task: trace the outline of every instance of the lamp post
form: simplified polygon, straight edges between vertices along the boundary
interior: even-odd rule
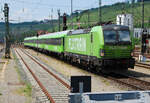
[[[98,11],[99,17],[99,22],[101,25],[102,20],[102,16],[101,7],[101,0],[99,0],[99,7]]]

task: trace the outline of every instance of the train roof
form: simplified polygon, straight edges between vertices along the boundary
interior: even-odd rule
[[[91,28],[87,28],[89,29],[81,29],[73,30],[69,32],[68,31],[68,35],[73,35],[82,34],[86,34],[90,32],[91,30]]]
[[[98,28],[96,27],[100,28],[99,27],[103,28],[103,30],[129,30],[129,27],[127,26],[119,25],[112,24],[110,25],[98,26],[92,27],[94,28]],[[79,29],[68,32],[68,35],[72,35],[85,34],[89,33],[92,29],[93,28],[89,28],[87,29]]]
[[[42,39],[43,37],[43,39],[46,38],[59,38],[64,36],[67,35],[70,30],[65,31],[59,32],[44,34],[46,35],[41,35],[38,37]]]
[[[71,30],[67,30],[67,31],[58,32],[45,34],[44,35],[40,35],[38,38],[39,39],[53,38],[60,38],[66,35],[67,35],[67,33]],[[28,37],[23,40],[26,40],[37,39],[37,37],[38,36],[33,36],[35,37]]]
[[[113,30],[111,29],[116,30],[129,30],[129,27],[127,26],[119,25],[111,24],[113,25],[108,25],[102,26],[103,30]]]
[[[38,38],[35,36],[33,37],[27,37],[23,40],[27,40],[36,39]]]

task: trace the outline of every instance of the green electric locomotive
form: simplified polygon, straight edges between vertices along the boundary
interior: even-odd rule
[[[73,63],[74,62],[79,63],[77,64],[85,65],[90,68],[87,69],[94,69],[97,71],[107,71],[122,70],[126,70],[129,68],[134,68],[135,61],[133,57],[132,58],[132,54],[134,47],[134,45],[132,45],[132,42],[129,29],[128,27],[119,25],[107,25],[105,26],[96,26],[90,29],[83,29],[67,31],[54,33],[53,34],[45,35],[40,36],[38,39],[34,37],[29,38],[25,38],[24,43],[25,46],[31,46],[35,48],[41,48],[44,50],[48,50],[48,51],[57,53],[57,54],[62,56],[64,59],[69,61]],[[38,42],[31,42],[29,43],[28,39],[32,39],[34,41],[38,40],[36,41]],[[59,43],[51,43],[53,42],[58,42],[59,40]],[[59,47],[62,49],[55,49]],[[35,43],[39,44],[35,46]],[[41,44],[46,46],[40,46]],[[50,42],[50,43],[46,43],[46,42]]]

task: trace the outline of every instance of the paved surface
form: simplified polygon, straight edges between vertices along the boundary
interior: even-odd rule
[[[9,60],[7,64],[8,65],[2,66],[4,68],[1,68],[0,73],[1,73],[0,84],[0,103],[30,103],[30,99],[29,101],[26,96],[23,93],[19,92],[21,93],[17,92],[22,88],[24,87],[24,84],[21,83],[19,79],[19,76],[16,70],[17,68],[15,64],[15,62],[13,58]],[[8,60],[3,60],[6,61]]]

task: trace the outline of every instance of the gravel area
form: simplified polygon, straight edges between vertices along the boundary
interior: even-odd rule
[[[30,99],[26,96],[25,96],[24,92],[20,91],[24,89],[22,88],[26,88],[25,87],[24,83],[21,82],[19,78],[19,74],[17,72],[17,66],[16,66],[14,58],[12,56],[12,59],[8,60],[4,60],[3,58],[3,61],[8,61],[6,65],[4,64],[6,67],[5,69],[5,67],[3,68],[2,69],[0,72],[2,76],[1,75],[0,81],[0,103],[30,103]]]
[[[39,53],[38,54],[37,56],[37,52],[33,51],[35,50],[30,49],[26,49],[27,51],[37,58],[38,58],[45,63],[54,69],[58,72],[65,76],[66,78],[70,79],[70,76],[77,76],[75,75],[82,76],[91,76],[92,78],[92,92],[102,92],[106,91],[104,92],[117,91],[123,91],[128,89],[126,88],[122,88],[118,85],[115,83],[114,83],[111,81],[102,77],[92,73],[90,73],[77,67],[73,66],[69,64],[67,64],[60,60],[58,60],[49,56]]]
[[[17,54],[18,53],[14,52],[16,56],[18,59],[18,65],[19,63],[25,75],[24,76],[25,80],[29,81],[32,87],[32,103],[36,103],[37,101],[37,103],[44,102],[46,103],[48,100],[44,93],[43,93],[41,89],[34,78],[33,77],[30,72],[29,72],[24,64],[21,59]]]
[[[68,103],[68,95],[70,91],[69,89],[64,86],[57,80],[51,75],[42,68],[36,63],[27,56],[24,53],[17,49],[17,50],[21,55],[30,68],[34,73],[40,81],[50,94],[55,101],[57,103]]]

